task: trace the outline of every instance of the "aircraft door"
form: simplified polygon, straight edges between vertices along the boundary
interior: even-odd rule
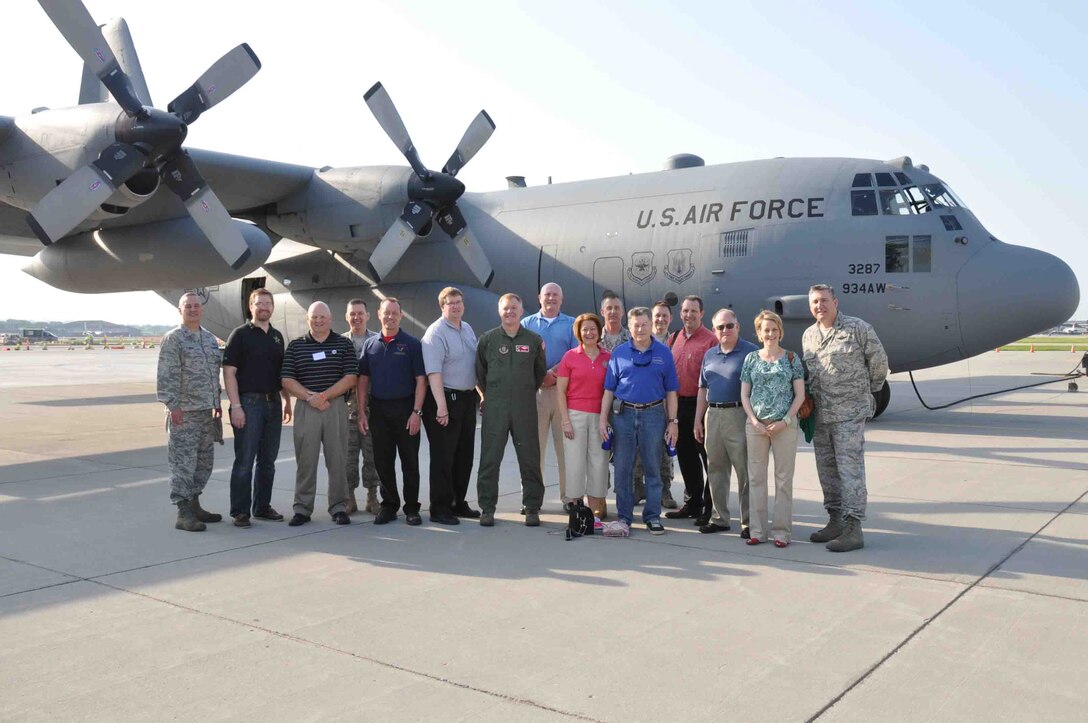
[[[616,256],[596,258],[593,267],[593,290],[595,306],[599,304],[601,297],[606,290],[612,290],[623,300],[625,308],[627,304],[624,291],[624,269],[623,258]]]

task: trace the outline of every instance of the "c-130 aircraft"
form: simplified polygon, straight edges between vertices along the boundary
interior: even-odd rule
[[[418,335],[437,314],[438,290],[454,284],[466,293],[466,318],[478,332],[496,325],[497,297],[512,290],[531,303],[541,285],[553,280],[564,288],[566,311],[596,310],[605,290],[615,291],[628,307],[699,294],[709,310],[731,307],[743,323],[766,307],[786,320],[786,347],[799,348],[801,332],[811,323],[806,292],[813,283],[832,283],[845,312],[871,321],[884,342],[893,372],[922,369],[970,357],[1068,319],[1079,303],[1079,285],[1070,267],[1051,254],[998,241],[940,178],[910,159],[780,158],[707,166],[695,155],[668,158],[664,171],[535,187],[513,180],[505,191],[469,193],[455,175],[482,148],[496,126],[481,110],[440,172],[425,167],[387,91],[377,83],[363,99],[410,165],[318,169],[182,147],[188,125],[246,83],[261,67],[255,53],[245,44],[228,53],[162,111],[153,108],[133,42],[123,19],[99,27],[79,0],[39,0],[44,10],[85,64],[79,106],[0,120],[0,173],[9,180],[0,190],[0,252],[35,257],[25,271],[56,288],[85,293],[154,289],[172,305],[184,289],[197,289],[206,303],[204,325],[222,338],[245,319],[247,294],[262,286],[276,295],[276,325],[292,338],[305,332],[305,309],[316,299],[341,309],[349,298],[400,298],[407,328]],[[890,399],[887,385],[877,396],[880,412]]]

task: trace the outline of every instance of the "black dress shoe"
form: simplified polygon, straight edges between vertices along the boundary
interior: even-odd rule
[[[350,518],[348,514],[344,511],[340,511],[332,514],[332,519],[336,525],[345,525],[350,524]]]
[[[374,522],[375,525],[381,525],[386,524],[397,519],[397,513],[394,509],[382,507],[376,516]]]
[[[702,508],[693,506],[686,502],[683,506],[676,510],[668,512],[665,516],[670,519],[698,518],[702,513]]]
[[[417,513],[406,513],[405,516],[406,520],[406,524],[410,526],[418,526],[422,524],[422,520],[421,516]]]
[[[295,513],[289,522],[289,526],[300,526],[309,522],[310,522],[311,518],[310,516],[297,513]]]
[[[282,521],[285,517],[270,506],[266,508],[258,511],[253,514],[253,518],[274,521]]]
[[[748,528],[743,528],[740,534],[741,539],[750,539],[750,529]]]
[[[696,526],[701,527],[709,525],[711,516],[708,512],[707,514],[700,515],[693,520],[693,524]]]
[[[723,526],[715,523],[709,523],[699,527],[699,533],[709,534],[731,530],[728,525]]]
[[[460,519],[452,513],[447,511],[432,511],[430,514],[430,522],[445,525],[460,525]]]
[[[478,519],[481,515],[480,511],[471,508],[467,502],[460,502],[453,507],[452,514],[458,517],[461,517],[473,519]]]

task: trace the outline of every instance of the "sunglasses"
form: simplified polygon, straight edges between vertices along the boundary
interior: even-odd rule
[[[714,329],[718,331],[722,331],[727,329],[732,330],[738,325],[734,322],[730,322],[722,324],[714,326]]]

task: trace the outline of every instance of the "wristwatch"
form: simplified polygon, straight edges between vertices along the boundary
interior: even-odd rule
[[[677,423],[678,425],[678,418],[672,418],[668,420],[667,419],[667,423]]]
[[[785,426],[789,427],[791,424],[791,417],[787,415],[780,420],[781,421],[783,422]]]
[[[413,414],[422,417],[422,409],[413,409]]]

